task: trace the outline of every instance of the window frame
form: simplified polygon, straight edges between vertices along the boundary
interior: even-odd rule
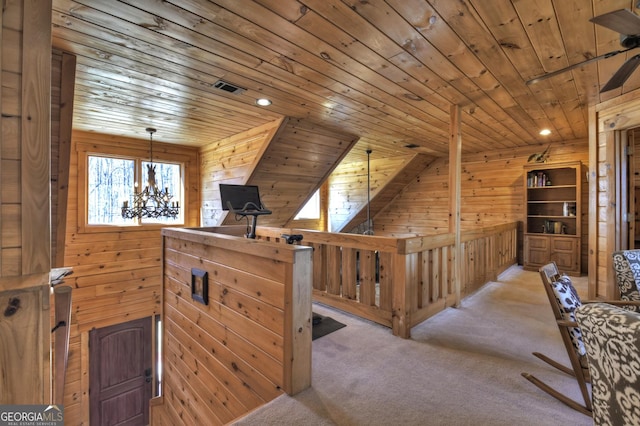
[[[158,149],[154,149],[153,162],[176,164],[180,166],[181,180],[182,186],[180,203],[181,207],[180,214],[180,223],[147,223],[137,220],[130,224],[119,224],[115,225],[103,224],[88,224],[88,181],[89,177],[88,162],[90,156],[110,157],[135,161],[134,180],[143,187],[146,183],[142,167],[142,162],[149,161],[149,150],[144,148],[136,148],[122,144],[106,145],[79,142],[76,147],[78,163],[77,193],[78,199],[78,233],[133,231],[145,231],[171,227],[182,227],[186,226],[188,199],[187,190],[188,186],[186,165],[189,157],[173,153],[169,154]]]

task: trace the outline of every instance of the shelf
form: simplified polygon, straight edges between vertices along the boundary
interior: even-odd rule
[[[532,236],[538,236],[559,237],[570,237],[577,238],[577,235],[573,234],[562,234],[560,233],[556,234],[552,233],[532,232],[526,232],[525,235]]]
[[[543,218],[562,219],[574,219],[578,216],[572,216],[554,215],[527,215],[527,217],[534,218]]]
[[[581,216],[582,176],[582,166],[580,162],[569,162],[565,163],[526,165],[524,169],[524,180],[523,185],[525,189],[523,264],[525,268],[536,270],[551,261],[555,261],[561,271],[579,274],[581,270],[581,254],[582,224]]]
[[[572,188],[576,188],[576,185],[550,185],[548,186],[531,186],[527,187],[528,190],[537,189],[553,189]]]
[[[576,203],[576,200],[530,200],[526,202],[529,204],[542,204],[561,203]]]

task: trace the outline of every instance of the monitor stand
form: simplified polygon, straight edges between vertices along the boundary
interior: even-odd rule
[[[257,217],[263,215],[271,214],[272,212],[266,209],[261,210],[255,210],[251,211],[241,210],[233,210],[233,213],[244,217],[251,216],[252,218],[249,232],[244,237],[251,239],[256,239]]]

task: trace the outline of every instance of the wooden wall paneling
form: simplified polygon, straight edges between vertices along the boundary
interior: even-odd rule
[[[20,179],[21,157],[21,134],[22,122],[21,118],[22,102],[21,67],[23,15],[23,2],[14,2],[3,6],[1,21],[2,36],[0,66],[0,104],[1,114],[0,121],[2,129],[1,140],[0,174],[3,183],[0,195],[0,276],[5,277],[20,276],[22,272],[21,215],[20,209],[21,197],[21,183]],[[10,288],[12,284],[3,284],[2,288]],[[13,177],[8,174],[15,173]]]
[[[4,182],[4,168],[3,164],[5,157],[5,139],[9,139],[5,133],[5,121],[3,88],[4,86],[3,78],[4,72],[3,61],[4,51],[4,47],[0,42],[0,176]],[[3,241],[2,224],[3,222],[2,209],[4,201],[2,192],[0,190],[0,277],[4,276],[3,271],[3,250],[4,246]],[[3,5],[3,11],[0,15],[0,39],[3,39],[4,27],[4,11],[5,7]],[[18,142],[14,142],[16,146]]]
[[[19,290],[0,291],[0,305],[7,308],[4,312],[4,316],[0,332],[0,339],[3,343],[0,350],[3,361],[3,375],[0,384],[0,404],[40,404],[49,402],[50,392],[47,376],[44,372],[48,371],[47,363],[49,352],[49,288],[45,285]],[[9,307],[14,308],[9,312]]]
[[[218,183],[237,184],[246,184],[248,177],[258,158],[265,150],[266,146],[278,131],[284,121],[280,119],[226,139],[214,141],[199,151],[202,188],[201,193],[201,208],[202,221],[201,226],[216,226],[222,224],[227,214],[221,207]]]
[[[45,1],[20,0],[3,3],[0,29],[2,42],[0,46],[0,108],[1,112],[0,159],[0,175],[4,184],[0,196],[0,296],[3,306],[9,306],[5,312],[2,330],[3,352],[5,377],[0,383],[0,398],[4,404],[45,404],[51,402],[50,363],[49,282],[49,230],[47,226],[49,197],[48,182],[49,139],[47,134],[50,124],[50,110],[49,106],[51,46],[49,34],[50,26],[46,18],[52,3]],[[25,176],[25,163],[34,168],[30,176]],[[39,210],[35,212],[25,213],[26,208]],[[10,177],[9,172],[16,174]]]
[[[329,208],[331,212],[332,232],[354,232],[353,229],[366,222],[367,214],[367,161],[357,161],[355,162],[343,162],[334,171],[329,178],[330,192]],[[432,161],[433,157],[422,154],[377,158],[378,152],[373,150],[370,163],[371,175],[371,189],[370,210],[372,218],[383,209],[390,205],[398,194]]]
[[[2,159],[0,165],[2,180],[2,186],[1,190],[2,203],[8,205],[12,204],[19,205],[20,203],[22,192],[20,182],[20,172],[21,164],[20,160],[12,159]]]
[[[200,324],[207,334],[206,338],[216,342],[222,342],[226,348],[247,362],[251,368],[264,374],[265,378],[272,383],[282,382],[283,378],[281,369],[282,365],[278,360],[259,348],[244,336],[226,329],[224,323],[209,315],[202,315],[198,309],[190,300],[190,295],[181,290],[183,284],[179,283],[177,279],[170,277],[171,282],[169,294],[176,299],[175,306],[167,309],[179,309],[180,313],[178,321],[185,324],[187,330],[191,330],[194,324]],[[234,403],[238,409],[246,409],[245,401],[240,399]],[[230,409],[235,408],[229,402]],[[221,390],[222,394],[229,393]],[[220,384],[221,388],[224,388],[224,384]]]
[[[310,386],[312,249],[288,245],[283,253],[280,245],[255,244],[254,240],[218,238],[221,234],[179,233],[166,229],[164,233],[164,308],[163,321],[166,325],[163,345],[166,349],[164,401],[167,410],[189,410],[191,418],[198,424],[215,412],[210,422],[223,425],[281,394],[282,390],[292,394]],[[190,298],[192,267],[208,271],[209,289],[208,306]]]
[[[329,128],[324,128],[307,120],[289,119],[269,143],[252,172],[247,183],[261,186],[261,195],[263,202],[273,213],[259,218],[264,226],[284,226],[292,221],[298,211],[323,183],[358,140],[357,136]],[[225,223],[230,223],[228,218]]]
[[[461,171],[461,230],[469,230],[509,222],[521,221],[524,213],[523,204],[522,168],[532,151],[530,147],[513,149],[497,150],[484,154],[462,156]],[[374,217],[377,235],[432,235],[448,232],[449,211],[448,164],[445,159],[438,159],[432,163],[398,194],[393,203]],[[566,144],[553,146],[550,151],[550,163],[581,160],[585,165],[589,162],[587,140],[576,140]],[[583,201],[583,221],[587,221],[587,205],[589,198],[585,197]],[[588,226],[582,228],[582,238],[588,242]],[[587,255],[587,243],[582,248],[584,260]],[[540,145],[540,153],[547,145]],[[585,261],[583,271],[587,271]],[[583,174],[584,182],[587,174]]]
[[[154,316],[160,313],[162,273],[161,264],[162,254],[160,228],[124,227],[95,230],[90,227],[80,228],[79,216],[84,215],[84,204],[78,205],[79,182],[87,175],[84,165],[78,163],[78,151],[82,150],[148,157],[148,141],[145,137],[137,140],[92,133],[74,131],[71,140],[69,163],[69,178],[66,223],[66,244],[64,266],[73,266],[74,274],[66,278],[65,282],[74,287],[70,342],[79,342],[77,348],[69,352],[67,380],[65,392],[65,420],[73,424],[87,423],[89,418],[89,401],[88,392],[89,374],[88,333],[91,329],[104,327],[144,317]],[[186,165],[185,176],[185,198],[188,204],[185,220],[186,226],[195,226],[199,223],[198,168],[197,149],[161,143],[161,138],[157,144],[154,139],[154,156],[185,160]]]
[[[589,277],[589,297],[610,297],[615,295],[615,287],[611,265],[611,256],[617,239],[615,218],[612,214],[616,202],[615,193],[615,142],[617,137],[616,133],[624,131],[640,125],[640,115],[638,109],[637,90],[603,102],[590,108],[590,125],[589,156],[591,161],[589,172],[589,195],[590,203],[589,230],[595,233],[589,237],[589,266],[594,268]]]

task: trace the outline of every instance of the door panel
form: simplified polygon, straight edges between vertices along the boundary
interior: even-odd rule
[[[149,401],[152,393],[152,383],[150,375],[152,360],[152,325],[151,318],[141,319],[96,330],[90,331],[90,413],[91,425],[103,426],[116,425],[138,426],[148,424]]]

